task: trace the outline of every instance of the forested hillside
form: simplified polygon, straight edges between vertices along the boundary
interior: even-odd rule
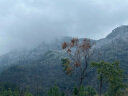
[[[71,39],[71,37],[64,37],[61,39],[55,40],[54,42],[47,44],[43,43],[39,45],[39,46],[32,50],[14,51],[11,52],[0,57],[0,62],[1,70],[3,70],[0,74],[0,82],[7,82],[13,84],[15,84],[20,87],[20,90],[24,90],[24,89],[28,88],[31,93],[35,95],[38,93],[40,96],[45,95],[48,91],[50,87],[54,86],[55,83],[60,89],[60,91],[68,92],[68,94],[72,94],[72,89],[73,91],[75,84],[76,86],[79,84],[78,80],[79,82],[78,74],[77,74],[70,76],[66,74],[65,75],[64,69],[62,65],[61,59],[66,58],[70,58],[70,56],[63,50],[61,50],[61,44],[64,42],[69,42]],[[102,60],[106,61],[107,62],[115,62],[116,60],[120,62],[120,68],[124,69],[123,70],[127,78],[128,74],[128,46],[128,26],[122,26],[117,28],[116,28],[105,38],[98,40],[91,40],[91,42],[97,43],[92,47],[93,49],[92,54],[93,53],[89,62],[98,62]],[[91,86],[97,90],[98,92],[98,87],[97,82],[98,83],[97,77],[96,68],[90,68],[89,66],[88,70],[88,74],[83,83],[84,87]],[[103,92],[105,92],[106,88],[107,87],[103,87]],[[124,82],[127,82],[127,79],[125,79]],[[84,39],[80,39],[80,43],[82,40]],[[104,85],[107,86],[109,85]],[[83,96],[85,95],[80,95]]]

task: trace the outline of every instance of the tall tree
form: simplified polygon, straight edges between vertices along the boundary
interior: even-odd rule
[[[102,61],[98,63],[96,62],[92,62],[91,65],[92,67],[96,67],[97,69],[98,74],[99,86],[99,96],[101,96],[102,91],[102,87],[104,83],[108,83],[108,88],[109,86],[108,91],[108,96],[117,96],[118,93],[119,95],[120,90],[125,87],[124,83],[123,82],[124,76],[123,71],[119,66],[119,62],[115,61],[117,62],[110,63]]]
[[[108,78],[107,77],[109,73],[109,68],[110,70],[109,66],[110,67],[109,63],[102,61],[100,62],[93,62],[91,63],[91,67],[93,67],[97,68],[98,77],[99,83],[99,96],[101,96],[102,92],[102,88],[104,83],[108,81]]]
[[[123,69],[120,68],[119,63],[117,60],[116,62],[114,62],[111,64],[109,65],[111,65],[109,71],[108,78],[109,76],[108,80],[109,86],[108,95],[111,96],[109,95],[114,96],[121,96],[121,92],[122,94],[121,89],[126,87],[123,81],[124,79],[125,78]]]
[[[64,71],[68,74],[72,75],[73,71],[77,68],[79,68],[80,79],[78,89],[78,93],[79,95],[80,88],[82,84],[83,81],[87,75],[87,69],[89,65],[89,61],[91,53],[91,48],[93,44],[89,41],[91,40],[85,38],[82,42],[81,41],[80,43],[78,38],[74,38],[69,42],[64,42],[62,45],[62,49],[67,51],[68,55],[69,53],[70,58],[62,59],[62,63],[64,68],[65,66],[65,70]],[[83,60],[84,58],[84,62],[82,65]]]

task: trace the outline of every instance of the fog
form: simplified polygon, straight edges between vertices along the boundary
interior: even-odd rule
[[[98,39],[103,38],[112,31],[115,27],[128,24],[128,11],[127,13],[128,5],[128,0],[76,0],[0,0],[0,55],[8,52],[11,50],[19,48],[32,48],[36,46],[41,42],[44,41],[49,42],[55,38],[63,36],[66,36],[77,37],[81,38],[85,37],[93,39]]]

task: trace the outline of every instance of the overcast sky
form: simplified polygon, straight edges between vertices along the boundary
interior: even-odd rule
[[[103,38],[112,31],[115,27],[128,24],[128,0],[0,0],[0,54],[3,54],[13,49],[23,47],[32,47],[45,40],[51,40],[57,37],[62,36],[83,37],[87,37],[93,39],[98,39]]]

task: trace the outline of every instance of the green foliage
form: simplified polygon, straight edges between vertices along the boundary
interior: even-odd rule
[[[108,96],[115,96],[119,95],[121,96],[122,92],[121,89],[124,88],[125,88],[125,84],[123,82],[124,78],[124,74],[123,71],[119,66],[119,62],[116,62],[118,61],[111,63],[109,63],[102,61],[98,63],[94,62],[92,62],[91,65],[92,67],[96,67],[97,68],[98,76],[98,80],[102,82],[102,84],[105,83],[109,84],[108,85],[108,90],[107,88],[108,93],[107,91]]]
[[[14,91],[10,90],[12,89],[6,90],[7,89],[2,89],[0,92],[0,96],[20,96],[20,94],[18,90],[17,89]]]
[[[78,93],[78,89],[75,85],[73,92],[73,95],[76,96]]]
[[[50,88],[48,92],[48,96],[61,96],[61,92],[60,94],[59,89],[56,84],[51,88]],[[64,92],[62,95],[64,96]]]
[[[124,79],[124,74],[122,69],[120,69],[119,64],[119,62],[115,62],[111,64],[109,72],[109,76],[108,81],[109,85],[108,94],[112,96],[115,96],[123,94],[122,93],[121,89],[126,87],[125,86],[125,85],[123,81]]]
[[[95,96],[97,94],[96,89],[95,91],[92,87],[88,87],[87,90],[87,95],[85,96]]]
[[[0,83],[0,96],[20,96],[19,89],[15,84],[7,83]]]
[[[4,89],[7,90],[12,89],[10,90],[15,91],[15,89],[19,89],[17,85],[15,84],[8,83],[4,82],[5,83],[0,83],[0,90]]]
[[[73,92],[73,96],[94,96],[98,93],[91,87],[87,87],[85,91],[84,86],[81,86],[80,88],[79,95],[76,94],[78,94],[78,90],[76,86],[75,85]]]
[[[62,93],[61,91],[61,96],[65,96],[64,90]]]
[[[0,86],[1,84],[0,89],[0,96],[23,96],[21,95],[26,96],[34,96],[29,92],[28,88],[24,94],[24,92],[20,92],[19,88],[17,88],[19,87],[14,84],[8,83],[1,83]],[[15,88],[15,89],[14,90],[14,88]]]
[[[86,94],[84,87],[85,86],[82,86],[80,87],[79,96],[85,96]]]
[[[25,96],[34,96],[29,92],[28,87],[24,95]]]
[[[91,67],[93,67],[97,68],[98,77],[99,83],[99,96],[101,96],[102,92],[102,87],[104,83],[108,81],[109,72],[110,66],[111,65],[107,62],[102,61],[98,63],[97,62],[93,62],[91,63]]]
[[[67,58],[63,59],[61,59],[62,65],[63,68],[64,66],[64,72],[65,70],[66,74],[72,75],[72,70],[73,70],[70,64],[70,60]]]
[[[18,89],[15,89],[14,93],[13,91],[13,96],[20,96],[20,93]]]
[[[97,62],[93,62],[91,63],[91,67],[93,67],[97,68],[98,78],[99,82],[102,78],[102,82],[104,83],[108,80],[107,79],[106,77],[107,77],[109,73],[109,70],[110,64],[107,62],[102,61],[98,63]]]

